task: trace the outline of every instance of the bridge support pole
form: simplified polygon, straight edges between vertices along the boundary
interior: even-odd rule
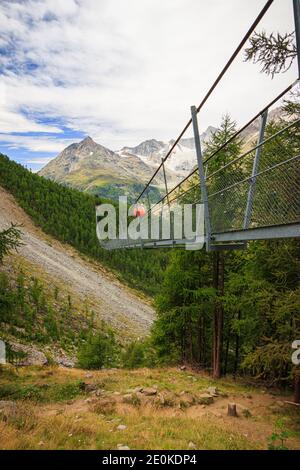
[[[148,211],[152,210],[151,209],[151,207],[149,195],[149,191],[147,188],[147,192],[146,195],[147,197]]]
[[[205,227],[206,249],[208,251],[210,251],[211,243],[211,229],[210,218],[206,185],[206,179],[204,170],[203,159],[200,140],[198,124],[197,113],[197,109],[194,105],[191,108],[191,113],[193,126],[195,145],[199,173],[201,194],[202,202],[204,205],[204,215]]]
[[[297,50],[298,68],[298,78],[300,78],[300,0],[293,0],[294,17],[295,25],[296,45]]]
[[[168,191],[167,181],[165,167],[164,162],[164,158],[161,158],[161,160],[163,171],[164,183],[165,187],[166,195],[168,206],[170,208],[169,196]]]
[[[260,126],[258,140],[257,144],[258,146],[256,150],[253,165],[252,171],[252,175],[250,181],[250,185],[247,200],[247,204],[245,213],[243,229],[248,229],[251,219],[253,204],[254,195],[256,182],[256,175],[258,171],[260,158],[262,150],[262,142],[263,142],[266,123],[267,122],[268,110],[267,110],[261,115],[261,119]]]
[[[161,158],[161,160],[163,171],[164,182],[166,194],[167,202],[169,210],[170,229],[170,237],[173,241],[174,237],[174,231],[172,228],[174,225],[170,208],[170,203],[168,190],[166,173],[165,168],[164,162],[164,158]]]

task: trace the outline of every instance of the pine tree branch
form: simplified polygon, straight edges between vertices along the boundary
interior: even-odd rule
[[[253,63],[262,65],[261,72],[265,73],[273,78],[275,74],[288,71],[289,70],[297,54],[296,46],[294,40],[294,32],[290,33],[286,33],[282,35],[278,32],[275,36],[272,32],[268,37],[265,31],[258,33],[256,31],[250,39],[250,47],[245,50],[245,61],[252,61]]]

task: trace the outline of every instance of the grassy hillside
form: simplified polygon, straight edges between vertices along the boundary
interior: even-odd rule
[[[91,169],[79,169],[81,170],[75,171],[64,177],[61,183],[72,188],[98,196],[117,201],[120,195],[126,195],[131,204],[142,190],[144,186],[132,180],[126,179],[126,174],[123,179],[119,176],[114,174],[108,170],[102,169],[99,171]],[[159,197],[159,192],[157,190],[158,195]]]
[[[109,199],[117,203],[120,195],[127,196],[129,204],[133,204],[137,197],[142,191],[144,187],[144,183],[137,183],[136,181],[126,178],[126,174],[122,177],[115,175],[109,170],[80,169],[67,175],[59,182],[62,184],[99,197]],[[149,191],[149,200],[154,201],[155,202],[161,198],[161,194],[158,188],[154,186],[150,186]]]
[[[280,395],[271,395],[254,388],[241,381],[224,380],[217,383],[218,388],[214,398],[206,391],[217,384],[207,376],[191,370],[180,371],[176,369],[141,369],[136,371],[116,370],[112,369],[90,373],[76,369],[70,370],[51,367],[44,368],[32,367],[16,371],[6,366],[1,372],[0,400],[4,400],[0,415],[0,447],[6,449],[118,449],[125,447],[132,449],[222,449],[229,450],[277,448],[282,445],[280,437],[283,432],[283,447],[293,449],[300,449],[300,417],[283,402],[287,397]],[[233,401],[237,404],[238,417],[227,417],[227,404]]]
[[[85,193],[63,186],[32,173],[20,165],[12,161],[6,156],[0,154],[0,185],[12,193],[20,205],[44,231],[61,241],[68,243],[83,253],[99,261],[112,269],[131,286],[150,295],[156,294],[162,281],[163,275],[169,256],[167,252],[155,250],[155,253],[148,251],[135,250],[111,252],[105,250],[100,246],[96,236],[95,217],[95,205],[100,203],[101,199],[97,196]]]

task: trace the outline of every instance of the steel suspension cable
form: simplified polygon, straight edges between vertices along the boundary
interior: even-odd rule
[[[206,94],[200,104],[197,108],[198,113],[210,96],[229,68],[232,63],[243,47],[253,32],[256,27],[264,16],[272,4],[274,0],[268,0],[263,8],[239,44],[230,58],[227,62]],[[178,143],[192,122],[191,118],[181,132],[168,151],[162,162],[155,171],[145,187],[138,197],[136,203],[138,202],[145,192],[161,168],[164,161],[166,161]]]

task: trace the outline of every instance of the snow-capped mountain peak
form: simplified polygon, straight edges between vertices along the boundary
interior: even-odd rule
[[[134,155],[140,158],[143,162],[152,167],[156,168],[160,163],[162,158],[166,156],[174,144],[175,140],[171,140],[168,142],[164,142],[153,139],[149,139],[134,147],[124,147],[120,150],[116,152],[120,156],[125,158]],[[194,138],[182,138],[176,146],[175,146],[166,162],[166,168],[181,175],[184,175],[192,170],[196,164],[196,158],[194,142]],[[205,132],[201,136],[202,145],[204,145],[216,129],[210,125]]]

